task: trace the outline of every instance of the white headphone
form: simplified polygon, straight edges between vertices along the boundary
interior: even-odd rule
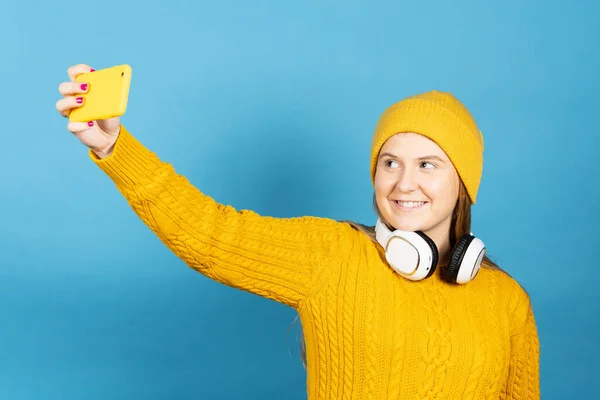
[[[387,263],[402,276],[410,280],[416,281],[428,278],[435,272],[438,262],[438,250],[434,242],[427,235],[419,231],[413,232],[396,230],[392,232],[387,227],[379,218],[375,228],[377,240],[385,250]],[[442,275],[445,280],[452,283],[464,284],[474,279],[478,273],[486,250],[484,243],[472,234],[464,234],[457,242],[452,250],[449,260],[450,260]]]

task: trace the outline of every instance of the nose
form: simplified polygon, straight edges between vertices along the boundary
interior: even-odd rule
[[[417,189],[418,185],[416,174],[413,170],[409,168],[405,168],[400,172],[397,184],[398,189],[403,192],[411,192]]]

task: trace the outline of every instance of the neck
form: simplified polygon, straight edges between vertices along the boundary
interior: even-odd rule
[[[449,224],[442,224],[429,231],[424,233],[431,238],[434,242],[438,250],[438,265],[446,266],[449,262],[449,258],[451,250],[450,237],[449,232],[450,228]]]
[[[438,265],[444,266],[448,265],[449,261],[450,251],[451,251],[450,242],[448,237],[446,237],[445,240],[439,241],[435,241],[437,240],[433,239],[436,244],[438,248],[438,255],[439,259],[438,261]]]

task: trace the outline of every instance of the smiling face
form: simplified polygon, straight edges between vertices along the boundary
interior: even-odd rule
[[[448,246],[453,211],[457,201],[460,183],[458,174],[445,152],[433,141],[424,136],[413,133],[400,133],[389,138],[381,148],[377,162],[374,186],[377,205],[385,221],[396,229],[408,231],[422,231],[434,240],[440,250]]]

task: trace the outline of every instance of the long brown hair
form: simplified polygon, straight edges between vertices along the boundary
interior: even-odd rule
[[[458,198],[453,212],[450,229],[450,245],[452,248],[462,236],[471,232],[471,202],[464,185],[460,180]],[[344,220],[338,222],[347,223],[367,236],[377,245],[379,245],[377,241],[374,226],[369,226],[352,221]],[[505,272],[485,254],[482,263],[482,268],[486,268],[492,270],[498,270]],[[302,328],[300,326],[301,332],[300,355],[305,368],[306,366],[306,352],[305,341],[302,332]],[[373,204],[374,210],[383,223],[386,223],[377,205],[375,194],[373,196]],[[299,317],[296,317],[293,323],[297,321]]]

